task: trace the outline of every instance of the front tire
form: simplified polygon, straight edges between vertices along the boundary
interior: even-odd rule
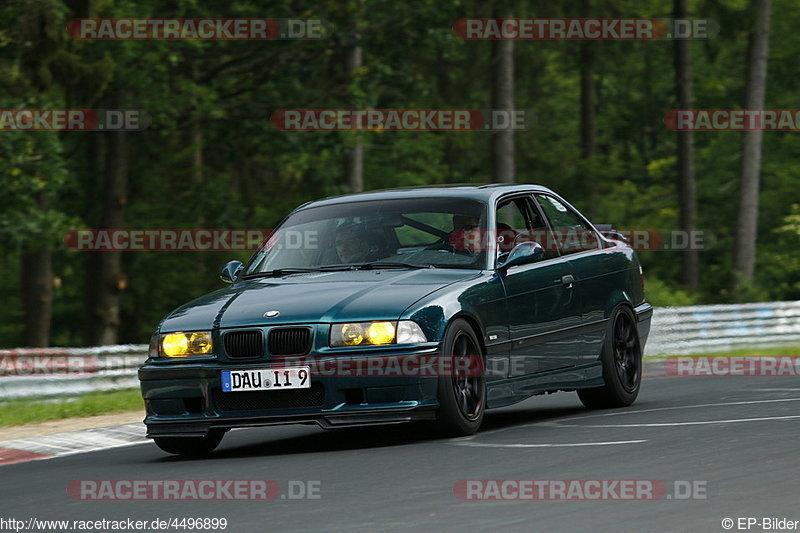
[[[474,434],[479,428],[484,417],[486,398],[486,387],[479,341],[474,331],[468,322],[462,319],[456,319],[448,327],[442,345],[441,358],[452,358],[451,371],[438,377],[438,395],[439,407],[435,424],[436,431],[444,436],[465,436]]]
[[[154,442],[160,449],[168,453],[177,455],[193,457],[201,457],[209,454],[219,445],[224,435],[224,430],[213,430],[203,437],[155,437]]]
[[[642,373],[642,350],[634,314],[628,306],[622,306],[617,310],[609,324],[601,359],[605,385],[597,388],[578,390],[578,395],[582,403],[589,409],[602,409],[628,406],[634,403],[639,393]]]

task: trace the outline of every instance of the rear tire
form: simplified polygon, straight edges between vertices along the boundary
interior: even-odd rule
[[[437,414],[437,419],[433,425],[436,432],[442,435],[451,437],[471,435],[478,431],[484,417],[486,398],[486,387],[479,341],[474,331],[468,322],[462,319],[456,319],[448,327],[442,345],[441,357],[452,358],[452,362],[450,375],[439,375],[438,380],[438,394],[439,408]],[[480,368],[476,369],[476,360],[481,362]],[[459,360],[464,362],[459,365]],[[478,369],[478,375],[474,375]]]
[[[634,403],[639,393],[642,373],[642,350],[634,313],[629,307],[623,306],[618,308],[610,321],[601,357],[603,376],[605,383],[602,387],[578,390],[579,399],[588,409],[602,409],[628,406]]]
[[[193,457],[201,457],[209,454],[220,444],[225,432],[222,430],[213,430],[203,437],[155,437],[154,442],[160,449],[168,453],[177,455]]]

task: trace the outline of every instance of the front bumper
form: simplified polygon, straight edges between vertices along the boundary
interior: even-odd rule
[[[204,436],[214,429],[292,424],[316,424],[326,429],[343,427],[398,423],[435,419],[437,406],[437,377],[397,375],[386,376],[330,375],[315,374],[312,368],[311,388],[280,391],[222,392],[221,370],[268,369],[280,365],[266,361],[234,363],[209,358],[203,361],[179,361],[149,360],[138,372],[147,414],[145,421],[148,437],[187,436]],[[438,346],[430,342],[426,347],[414,351],[362,352],[345,356],[351,361],[364,358],[433,356],[438,352]]]

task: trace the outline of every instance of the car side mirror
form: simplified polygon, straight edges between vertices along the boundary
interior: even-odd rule
[[[496,266],[498,270],[506,270],[512,267],[536,262],[544,259],[544,251],[542,246],[537,242],[524,242],[515,246],[508,254],[505,260]]]
[[[228,283],[233,283],[235,280],[238,274],[243,268],[243,262],[236,260],[232,260],[225,265],[222,270],[220,274],[220,278],[223,282]]]

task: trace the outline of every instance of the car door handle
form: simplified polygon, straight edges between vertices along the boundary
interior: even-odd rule
[[[567,286],[567,288],[572,288],[574,281],[575,283],[575,278],[570,274],[562,276],[561,281],[562,284]]]

